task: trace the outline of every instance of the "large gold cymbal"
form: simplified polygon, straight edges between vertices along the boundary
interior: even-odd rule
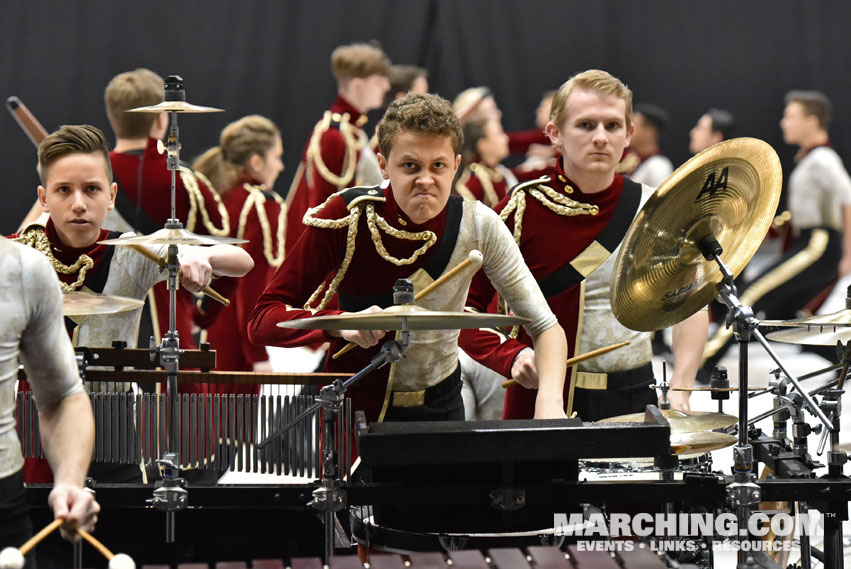
[[[739,420],[734,416],[721,413],[705,412],[688,412],[672,409],[659,410],[670,424],[671,433],[692,433],[702,431],[710,431],[731,426]],[[645,423],[645,413],[641,412],[602,419],[599,423]]]
[[[634,330],[647,331],[661,329],[678,323],[708,304],[716,296],[716,285],[723,280],[717,264],[704,258],[697,245],[705,237],[713,235],[723,249],[722,259],[734,276],[738,275],[755,253],[772,221],[779,201],[782,179],[781,165],[775,151],[765,142],[751,138],[737,138],[717,144],[691,158],[662,183],[637,215],[622,244],[616,263],[610,295],[613,312],[623,325]]]
[[[502,326],[510,326],[527,323],[529,319],[513,316],[483,313],[430,311],[415,305],[390,306],[379,313],[347,313],[336,315],[316,317],[280,322],[276,325],[285,328],[336,330],[401,330],[403,321],[407,319],[408,330],[444,330],[486,328]]]
[[[124,237],[99,241],[98,243],[103,244],[123,246],[138,245],[207,245],[230,244],[246,243],[247,240],[228,237],[222,237],[196,234],[182,229],[167,229],[163,228],[149,235],[143,235],[131,237]]]
[[[791,328],[772,332],[766,335],[766,338],[772,341],[803,345],[835,346],[838,340],[844,344],[851,340],[851,327],[835,325],[829,326],[814,326]]]
[[[112,314],[143,307],[144,301],[120,296],[110,296],[91,292],[75,291],[63,292],[63,316],[76,317],[97,314]]]
[[[695,453],[701,454],[730,446],[736,443],[737,439],[733,434],[711,432],[697,432],[672,434],[670,440],[672,454],[681,455]]]
[[[180,113],[206,113],[221,112],[225,111],[222,109],[191,104],[185,101],[164,101],[155,105],[133,108],[125,112],[144,113],[179,112]]]

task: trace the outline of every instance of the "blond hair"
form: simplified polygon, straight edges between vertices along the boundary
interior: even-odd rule
[[[106,175],[110,185],[113,181],[113,175],[106,140],[101,130],[89,125],[63,125],[57,130],[50,134],[41,141],[38,148],[39,174],[42,185],[47,186],[49,167],[59,159],[72,154],[100,154],[104,159]]]
[[[365,43],[355,43],[337,47],[332,53],[331,58],[332,72],[338,83],[342,85],[355,78],[366,78],[373,75],[387,75],[390,64],[389,58],[381,48]]]
[[[454,154],[459,154],[463,143],[463,133],[460,123],[449,102],[438,95],[428,94],[409,93],[403,97],[391,103],[377,127],[377,134],[380,151],[385,158],[389,156],[394,141],[401,132],[408,131],[422,134],[446,136],[450,138]]]
[[[553,98],[550,114],[550,119],[557,127],[561,127],[566,117],[566,108],[568,99],[574,90],[581,90],[602,95],[614,96],[624,100],[626,108],[625,113],[625,123],[627,128],[631,127],[632,111],[632,93],[628,86],[618,79],[605,71],[593,69],[576,74],[560,86]]]
[[[122,73],[114,77],[106,87],[104,95],[107,115],[111,126],[116,136],[120,138],[147,138],[156,116],[152,113],[128,113],[127,110],[138,107],[154,105],[163,101],[164,91],[164,81],[157,73],[145,68],[139,68],[133,71]]]
[[[208,150],[194,162],[193,167],[207,177],[220,194],[227,193],[232,187],[237,178],[245,171],[249,160],[254,154],[264,158],[280,136],[279,130],[271,120],[259,115],[249,115],[227,125],[223,130],[220,137],[220,144]]]

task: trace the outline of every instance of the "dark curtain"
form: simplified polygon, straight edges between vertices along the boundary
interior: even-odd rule
[[[840,154],[851,160],[851,78],[845,68],[851,57],[848,27],[851,22],[851,4],[841,1],[801,2],[797,0],[714,0],[708,3],[691,0],[359,0],[206,0],[129,2],[112,0],[6,0],[0,7],[0,95],[18,95],[49,131],[63,123],[91,123],[110,132],[103,107],[103,90],[112,75],[144,65],[162,74],[182,74],[190,102],[224,108],[225,114],[181,116],[182,158],[190,159],[215,143],[224,125],[250,112],[268,116],[282,128],[287,168],[275,188],[285,194],[312,126],[334,97],[335,87],[329,68],[329,56],[334,46],[354,41],[378,39],[394,61],[428,67],[432,90],[450,98],[469,85],[490,85],[503,112],[506,129],[530,129],[541,92],[556,87],[576,71],[598,66],[620,77],[633,89],[636,101],[653,102],[667,109],[672,119],[661,146],[676,165],[687,159],[688,131],[708,107],[728,108],[738,117],[739,135],[761,137],[776,148],[788,173],[794,149],[782,143],[778,125],[785,91],[795,88],[821,89],[832,98],[835,109],[830,137]],[[5,200],[0,216],[4,233],[13,231],[36,195],[35,151],[7,112],[0,119]]]

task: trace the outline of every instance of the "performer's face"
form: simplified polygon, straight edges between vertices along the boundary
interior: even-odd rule
[[[792,101],[786,105],[780,124],[784,140],[787,144],[800,145],[808,138],[809,133],[817,127],[818,121],[815,116],[807,115],[802,104],[796,101]]]
[[[721,134],[713,130],[712,118],[707,114],[704,113],[690,132],[690,144],[689,149],[694,155],[721,141]]]
[[[550,121],[545,128],[552,144],[562,153],[566,174],[574,179],[578,176],[606,174],[613,173],[622,156],[624,149],[629,145],[634,128],[626,125],[626,102],[617,96],[601,94],[583,90],[576,90],[570,94],[566,104],[565,120],[560,126]]]
[[[65,245],[75,248],[87,247],[95,243],[109,210],[113,209],[117,190],[116,184],[109,182],[103,156],[99,154],[74,153],[61,157],[50,164],[44,186],[38,187],[38,197],[44,211],[48,213],[53,221],[60,239]]]
[[[414,223],[421,224],[437,216],[446,206],[460,161],[460,155],[454,154],[450,137],[441,135],[425,134],[413,131],[402,131],[396,136],[388,157],[378,154],[379,165],[385,178],[390,180],[394,198],[401,209]]]
[[[281,138],[277,136],[273,145],[269,148],[263,156],[257,155],[253,155],[249,161],[248,169],[254,178],[268,189],[272,189],[277,178],[284,169],[284,165],[282,161],[283,148]]]

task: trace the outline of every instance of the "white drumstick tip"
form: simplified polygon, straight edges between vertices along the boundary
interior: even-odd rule
[[[108,565],[108,569],[136,569],[136,565],[132,558],[128,555],[123,553],[117,553],[110,559]]]
[[[477,269],[481,267],[483,262],[483,257],[482,253],[478,250],[472,249],[469,254],[468,258],[472,266]]]
[[[5,547],[0,553],[0,569],[22,569],[25,563],[24,556],[17,547]]]

